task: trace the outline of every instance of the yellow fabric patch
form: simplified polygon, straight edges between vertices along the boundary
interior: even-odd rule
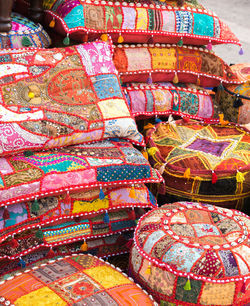
[[[88,212],[94,211],[96,212],[101,209],[105,209],[109,208],[109,200],[106,196],[105,199],[102,200],[98,198],[98,199],[93,200],[92,202],[86,201],[74,201],[72,214],[73,213],[75,213]]]
[[[151,53],[152,59],[152,68],[155,69],[176,69],[177,65],[177,61],[176,50],[175,48],[149,48],[149,52]]]
[[[20,306],[45,306],[47,305],[50,306],[52,305],[63,306],[68,304],[60,298],[57,294],[47,287],[43,287],[19,298],[15,301],[15,305]]]
[[[106,99],[108,100],[101,101],[97,104],[100,108],[103,115],[104,120],[105,119],[121,117],[129,117],[130,115],[128,108],[124,102],[124,100],[122,99]]]
[[[221,284],[205,283],[205,285],[202,292],[200,303],[204,305],[232,305],[233,303],[234,296],[235,292],[235,284],[233,283]]]
[[[130,284],[131,284],[131,282],[128,278],[124,276],[119,272],[108,266],[100,266],[85,270],[83,272],[90,276],[96,281],[100,283],[105,289],[108,288],[112,288],[119,285]]]
[[[147,30],[148,28],[148,18],[147,9],[143,8],[136,8],[137,14],[137,20],[136,29],[139,30],[137,29],[143,30]]]

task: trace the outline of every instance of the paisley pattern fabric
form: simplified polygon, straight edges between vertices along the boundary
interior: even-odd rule
[[[34,268],[28,272],[23,270],[12,278],[2,282],[0,290],[0,297],[7,303],[23,306],[32,304],[37,305],[110,305],[133,305],[135,302],[142,305],[155,305],[154,301],[140,288],[124,274],[102,260],[90,255],[75,255],[68,257],[63,257],[44,263],[38,262]]]
[[[207,10],[196,1],[186,1],[181,8],[177,6],[175,1],[168,2],[167,5],[161,1],[151,0],[142,0],[135,2],[128,0],[120,2],[114,0],[107,2],[100,1],[74,0],[76,1],[68,0],[64,1],[58,0],[43,0],[47,25],[51,20],[55,20],[55,29],[62,34],[68,33],[75,39],[82,41],[84,34],[87,34],[90,39],[97,37],[102,33],[109,33],[116,43],[118,35],[122,35],[126,42],[146,43],[150,39],[155,42],[166,43],[177,43],[182,38],[185,44],[207,45],[210,41],[214,44],[225,43],[230,43],[239,44],[237,37],[231,32],[227,25],[222,22],[213,12]]]
[[[5,51],[1,52],[0,57],[1,102],[0,109],[1,114],[0,123],[0,154],[4,155],[29,150],[45,149],[95,141],[113,137],[127,138],[138,144],[142,144],[143,140],[137,129],[135,122],[132,118],[121,91],[116,70],[112,62],[112,54],[110,44],[102,42],[95,42],[66,48],[22,50]]]
[[[178,115],[184,117],[207,120],[213,120],[218,121],[218,115],[217,110],[214,106],[213,100],[207,91],[196,85],[180,83],[176,85],[170,82],[155,83],[151,85],[144,83],[125,83],[123,89],[132,113],[135,117],[146,117],[159,115],[160,116],[167,116],[170,114]]]
[[[247,125],[249,126],[250,122],[250,64],[238,64],[231,66],[232,71],[237,75],[239,79],[243,81],[244,83],[240,85],[228,85],[224,91],[217,90],[216,96],[216,100],[221,110],[224,114],[226,119],[232,122]],[[238,107],[234,107],[234,104],[237,98],[237,95],[239,95],[242,105]]]
[[[43,48],[47,48],[51,44],[51,40],[49,36],[40,24],[36,24],[32,21],[23,16],[16,13],[12,13],[11,16],[12,22],[12,26],[11,30],[7,33],[0,33],[0,49],[19,48],[30,47]]]
[[[133,147],[129,142],[116,140],[117,141],[105,141],[92,144],[73,146],[52,151],[38,152],[30,156],[26,156],[22,154],[12,157],[0,158],[0,165],[1,181],[0,190],[0,206],[14,204],[27,200],[31,200],[52,195],[66,195],[68,190],[71,192],[84,190],[95,187],[114,186],[120,184],[126,185],[130,184],[149,182],[158,182],[162,180],[159,174],[151,168],[149,163],[138,150]]]
[[[249,301],[250,287],[250,250],[248,238],[250,230],[250,218],[241,212],[206,204],[191,202],[176,202],[171,204],[167,204],[153,210],[141,217],[136,228],[134,243],[130,256],[130,269],[134,278],[153,295],[156,301],[162,305],[170,303],[174,305],[208,305],[243,305]]]
[[[227,84],[238,84],[242,83],[233,72],[229,66],[220,58],[213,53],[203,48],[199,48],[190,46],[185,46],[179,47],[175,45],[158,44],[152,45],[148,45],[119,45],[115,47],[113,58],[116,67],[123,82],[149,82],[165,82],[170,81],[175,83],[179,82],[197,84],[206,87],[211,87],[218,86],[221,82]]]
[[[183,122],[183,119],[178,121],[166,122],[159,123],[156,127],[147,131],[150,159],[152,165],[160,170],[165,180],[165,187],[163,193],[165,193],[186,199],[199,201],[224,206],[231,208],[248,209],[249,205],[250,189],[250,166],[249,162],[250,154],[250,136],[249,132],[241,127],[237,127],[233,125],[209,124],[203,124],[197,121]],[[246,208],[243,207],[245,202]]]

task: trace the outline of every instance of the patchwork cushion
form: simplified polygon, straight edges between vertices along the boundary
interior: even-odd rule
[[[142,137],[137,130],[135,122],[130,113],[121,90],[116,70],[112,61],[112,48],[110,44],[103,42],[94,42],[65,48],[43,49],[3,51],[0,53],[1,65],[0,84],[1,101],[0,110],[2,115],[0,119],[0,132],[3,136],[0,141],[0,153],[4,155],[27,150],[44,149],[100,140],[112,137],[127,138],[138,144],[144,143]]]
[[[237,208],[242,209],[244,201],[249,203],[250,191],[250,166],[249,162],[250,154],[250,133],[241,127],[233,125],[210,124],[204,124],[191,120],[187,123],[180,120],[170,122],[160,123],[154,128],[148,129],[150,160],[154,167],[159,169],[165,180],[165,184],[164,193],[181,197],[187,199],[192,199],[206,203],[214,203],[231,208]]]
[[[44,305],[48,304],[61,305],[89,305],[94,303],[97,305],[127,305],[136,303],[143,305],[154,305],[153,300],[140,288],[124,274],[102,260],[90,255],[79,255],[75,254],[73,256],[55,259],[43,264],[37,263],[37,266],[28,271],[22,270],[13,277],[1,282],[0,291],[1,298],[5,303],[9,303],[17,305]]]
[[[176,43],[181,39],[186,44],[190,44],[205,45],[209,43],[215,44],[224,43],[229,43],[240,44],[237,38],[231,31],[213,12],[207,10],[195,1],[190,2],[185,2],[181,8],[176,6],[175,2],[169,2],[166,4],[159,1],[149,0],[141,0],[135,3],[128,0],[121,2],[113,0],[114,1],[68,0],[64,1],[56,0],[45,0],[44,3],[47,24],[54,26],[57,31],[63,34],[70,34],[70,37],[83,41],[87,33],[89,40],[98,37],[103,33],[107,33],[111,34],[114,41],[121,43],[123,39],[127,42],[145,43],[149,41],[160,42]]]
[[[133,83],[125,83],[123,89],[133,115],[137,117],[162,116],[167,116],[171,114],[198,119],[209,120],[209,121],[218,118],[217,110],[214,106],[212,98],[207,91],[196,85],[188,84],[174,84],[169,82],[167,83],[156,83],[152,84],[140,83],[141,84]]]
[[[203,48],[188,46],[179,47],[175,45],[158,44],[154,45],[142,45],[119,45],[115,47],[114,54],[114,63],[120,75],[123,82],[146,82],[150,83],[160,81],[172,81],[176,83],[180,82],[185,83],[192,83],[206,87],[211,87],[219,85],[221,82],[226,84],[228,83],[237,84],[241,83],[227,64],[213,53]]]
[[[14,237],[10,235],[8,239],[0,244],[0,259],[8,258],[9,259],[16,259],[33,251],[36,251],[45,247],[48,249],[54,247],[65,244],[70,244],[74,242],[81,241],[80,246],[84,245],[85,250],[88,251],[88,245],[89,239],[98,239],[105,236],[110,236],[117,233],[134,230],[138,218],[145,213],[145,210],[136,208],[133,215],[131,207],[130,209],[122,209],[112,212],[108,212],[108,221],[105,220],[105,214],[101,214],[91,217],[86,216],[82,217],[67,216],[56,221],[50,221],[50,220],[39,228],[33,227],[31,224],[25,231],[23,227]]]
[[[32,21],[23,16],[16,13],[11,13],[12,25],[12,29],[7,33],[0,32],[0,48],[4,49],[15,48],[33,47],[40,48],[47,48],[51,42],[50,38],[46,32],[40,24],[36,24]]]
[[[73,146],[45,152],[37,152],[30,156],[21,154],[16,156],[3,158],[0,159],[0,206],[14,204],[28,200],[33,200],[37,198],[65,194],[69,192],[85,190],[92,187],[99,187],[122,185],[149,182],[158,182],[162,180],[160,176],[150,165],[140,152],[129,143],[124,141],[115,140],[111,141],[105,141],[92,144]]]
[[[32,228],[37,230],[41,226],[45,227],[50,224],[59,223],[63,221],[72,219],[77,220],[77,219],[93,217],[100,214],[113,212],[122,209],[128,209],[129,213],[131,208],[152,208],[156,206],[156,202],[154,197],[144,184],[136,184],[133,188],[134,193],[131,193],[131,186],[113,187],[102,188],[103,194],[102,200],[99,196],[100,190],[99,188],[95,188],[87,190],[69,193],[66,197],[63,195],[38,199],[37,202],[37,208],[34,204],[34,201],[30,201],[13,204],[0,208],[0,243],[7,239],[8,239],[21,232]]]
[[[156,301],[162,305],[168,305],[168,301],[172,305],[246,305],[250,300],[250,249],[248,238],[250,231],[250,218],[239,211],[229,210],[206,204],[187,202],[178,202],[171,204],[167,204],[144,215],[139,221],[135,233],[134,245],[131,252],[130,263],[130,268],[135,280],[141,284],[152,294]]]
[[[224,90],[217,90],[217,95],[216,99],[219,103],[219,105],[224,114],[226,119],[232,122],[243,124],[250,124],[250,64],[238,64],[231,66],[232,71],[236,74],[238,78],[244,82],[243,84],[239,85],[229,85],[224,88]]]

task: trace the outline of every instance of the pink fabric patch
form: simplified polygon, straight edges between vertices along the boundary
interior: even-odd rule
[[[199,107],[198,116],[202,117],[203,118],[211,118],[213,114],[213,108],[212,101],[210,96],[200,95],[199,96]]]
[[[146,99],[143,91],[141,91],[137,90],[139,91],[132,91],[130,92],[131,108],[132,112],[142,112],[146,111]]]
[[[4,175],[9,174],[14,172],[12,168],[5,158],[0,158],[0,172]]]

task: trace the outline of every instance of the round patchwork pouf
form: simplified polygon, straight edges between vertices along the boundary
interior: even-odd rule
[[[135,232],[134,245],[131,250],[130,261],[130,271],[135,280],[143,286],[148,292],[152,294],[156,301],[162,305],[247,305],[250,301],[250,242],[249,238],[250,230],[250,218],[241,212],[205,204],[189,202],[178,202],[171,204],[167,204],[144,215],[139,221]]]

